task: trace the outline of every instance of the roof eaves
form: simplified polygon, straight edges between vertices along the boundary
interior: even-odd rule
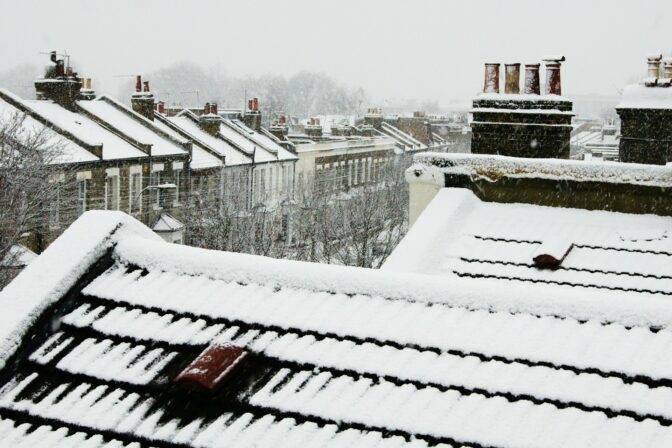
[[[121,238],[133,235],[149,241],[161,240],[150,229],[123,212],[111,211],[87,211],[79,218],[55,241],[8,285],[0,293],[0,307],[3,311],[0,320],[0,370],[20,345],[24,337],[41,314],[59,300],[77,283],[87,270],[111,248]]]

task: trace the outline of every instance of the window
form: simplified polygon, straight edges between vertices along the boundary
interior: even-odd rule
[[[164,163],[156,163],[152,165],[151,185],[155,187],[161,185],[162,179],[162,172],[164,169]],[[153,208],[156,210],[161,209],[161,190],[158,188],[153,188]]]
[[[174,205],[176,206],[180,204],[180,191],[182,179],[182,171],[184,167],[183,162],[172,162],[172,166],[174,174],[174,183],[176,187],[174,194]]]
[[[182,171],[183,170],[179,169],[174,171],[174,182],[176,186],[175,192],[175,196],[174,205],[179,205],[180,201],[180,193],[181,173]]]
[[[78,188],[78,210],[80,214],[84,213],[87,209],[87,179],[82,179],[77,182]]]
[[[141,196],[142,188],[142,172],[134,170],[132,166],[131,173],[129,179],[129,209],[130,213],[140,212],[142,209],[142,200]]]
[[[107,210],[119,210],[119,178],[118,174],[112,174],[108,173],[105,183],[105,202]]]
[[[88,193],[89,183],[92,177],[91,171],[80,171],[76,173],[77,187],[77,209],[79,214],[83,213],[88,209],[87,200]]]
[[[60,225],[60,209],[61,191],[61,187],[60,182],[54,184],[54,195],[50,204],[49,223],[50,228],[58,228]]]
[[[154,200],[153,200],[155,209],[156,208],[161,208],[161,190],[158,188],[154,188]],[[161,173],[162,172],[158,171],[153,173],[153,177],[152,184],[155,187],[160,185],[161,183]]]

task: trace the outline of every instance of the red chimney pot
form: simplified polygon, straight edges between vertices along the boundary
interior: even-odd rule
[[[253,98],[253,109],[254,111],[258,111],[259,109],[259,102],[257,97]]]
[[[142,84],[141,75],[137,75],[136,78],[136,84],[135,86],[136,92],[141,92],[142,88]]]
[[[218,107],[216,103],[211,103],[210,106],[210,113],[216,115],[218,114]]]

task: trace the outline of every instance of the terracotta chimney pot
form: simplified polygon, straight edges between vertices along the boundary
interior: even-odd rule
[[[505,94],[520,94],[520,63],[514,63],[512,64],[505,64]]]
[[[485,75],[484,86],[483,93],[499,93],[500,63],[485,63]]]

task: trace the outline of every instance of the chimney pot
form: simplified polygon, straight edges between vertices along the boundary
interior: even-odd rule
[[[540,64],[537,63],[533,64],[525,64],[525,73],[524,94],[540,95],[540,75],[539,77]]]
[[[150,81],[145,81],[143,82],[144,92],[148,92],[150,91],[149,82]]]
[[[665,79],[672,79],[672,57],[669,57],[664,60],[664,75],[663,75]]]
[[[546,67],[546,94],[551,95],[561,95],[561,62],[564,61],[564,57],[550,57],[544,59]]]
[[[136,84],[135,86],[136,92],[141,92],[142,88],[142,82],[141,75],[137,75],[136,78]]]
[[[651,55],[647,57],[648,73],[648,78],[659,78],[660,72],[660,65],[662,58],[662,53],[657,55]]]
[[[248,110],[251,111],[253,110],[253,100],[251,99],[249,100],[248,101]]]
[[[259,109],[259,102],[257,97],[253,98],[253,109],[254,111],[258,111]]]
[[[210,106],[210,113],[216,115],[218,114],[218,107],[216,103],[211,103]]]
[[[505,64],[505,94],[520,94],[520,63],[514,63],[512,64]]]
[[[485,63],[485,68],[484,93],[499,93],[500,63]]]
[[[162,101],[161,100],[158,104],[158,112],[161,114],[165,114],[165,103]]]

